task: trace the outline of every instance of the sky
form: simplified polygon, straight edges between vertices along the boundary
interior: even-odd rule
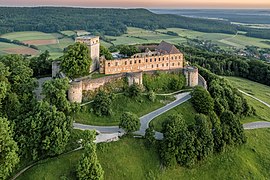
[[[68,6],[91,7],[112,7],[133,8],[137,7],[152,8],[176,8],[174,9],[181,8],[261,8],[266,9],[270,8],[270,0],[0,0],[0,6]]]

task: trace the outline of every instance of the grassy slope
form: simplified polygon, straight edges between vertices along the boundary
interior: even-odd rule
[[[178,114],[182,116],[184,120],[188,123],[192,122],[195,116],[196,112],[192,105],[193,104],[189,101],[186,102],[176,107],[161,115],[152,120],[151,123],[154,127],[155,130],[160,132],[162,129],[162,124],[166,118],[167,117],[170,115]]]
[[[265,85],[252,81],[243,78],[235,77],[223,77],[226,79],[230,81],[230,82],[234,87],[246,92],[270,104],[270,86]]]
[[[264,101],[268,103],[270,103],[270,87],[262,84],[245,79],[237,77],[223,77],[226,79],[236,88],[240,89]],[[244,123],[258,121],[270,121],[270,112],[268,107],[254,99],[245,95],[244,96],[248,101],[248,103],[254,107],[257,115],[252,117],[246,117],[242,122]]]
[[[36,31],[24,31],[22,32],[18,32],[8,33],[1,36],[1,37],[13,40],[25,41],[28,40],[36,40],[45,39],[47,40],[51,39],[55,39],[55,36],[52,34],[45,33]]]
[[[261,129],[259,130],[250,130],[246,132],[248,139],[248,143],[242,146],[218,155],[209,158],[192,169],[189,169],[181,167],[173,167],[166,170],[161,169],[158,153],[152,149],[145,148],[143,140],[130,138],[125,138],[120,141],[102,145],[99,145],[98,154],[99,159],[105,172],[105,179],[139,179],[194,179],[265,179],[270,178],[270,159],[269,155],[270,151],[269,147],[270,143],[270,129]],[[77,152],[70,154],[61,156],[45,162],[31,169],[18,178],[22,180],[43,179],[59,179],[62,177],[68,177],[68,179],[74,179],[74,171],[81,152]]]
[[[90,112],[91,106],[91,105],[87,106],[87,108],[86,112],[82,112],[78,113],[75,117],[75,121],[81,123],[95,125],[118,125],[120,117],[122,113],[127,111],[130,112],[137,114],[139,117],[144,115],[148,113],[165,105],[164,100],[168,102],[172,100],[172,97],[158,97],[156,102],[152,102],[148,100],[144,95],[143,100],[144,101],[140,103],[140,102],[122,95],[117,95],[115,100],[113,102],[112,108],[113,112],[113,116],[103,117],[99,117],[95,115],[96,114]]]

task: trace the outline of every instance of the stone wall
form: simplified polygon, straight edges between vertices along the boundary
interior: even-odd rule
[[[183,68],[184,66],[184,58],[182,53],[178,53],[180,54],[169,54],[163,55],[149,56],[143,57],[137,56],[139,57],[133,57],[129,59],[125,59],[107,60],[101,58],[100,63],[101,63],[100,68],[100,72],[107,74],[116,74],[130,72],[152,71],[155,70],[166,70]]]
[[[184,69],[184,74],[186,78],[186,86],[193,87],[197,86],[198,84],[198,75],[199,77],[198,69],[195,67],[194,67],[189,66]]]
[[[199,74],[198,77],[198,81],[199,79],[198,84],[199,85],[205,88],[205,89],[209,88],[207,86],[207,82],[204,78],[204,77]]]

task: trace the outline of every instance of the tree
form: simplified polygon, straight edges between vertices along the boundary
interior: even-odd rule
[[[154,91],[152,90],[151,89],[148,93],[148,98],[151,102],[155,102],[156,98],[156,95]]]
[[[131,45],[124,45],[120,47],[120,54],[122,54],[129,57],[137,53],[139,53],[139,49],[135,46]]]
[[[52,70],[52,59],[50,59],[50,55],[48,50],[47,50],[41,54],[37,57],[34,57],[30,59],[30,66],[33,70],[34,74],[34,76],[48,75],[51,74]]]
[[[123,128],[128,134],[132,132],[134,132],[138,130],[139,130],[140,126],[140,120],[137,115],[134,114],[129,112],[126,112],[122,114],[120,118],[119,128]]]
[[[149,146],[154,145],[156,141],[155,137],[155,133],[154,129],[152,125],[150,125],[150,127],[146,129],[145,133],[145,137],[147,146]]]
[[[224,140],[223,139],[221,125],[220,121],[218,117],[215,112],[214,113],[213,111],[209,113],[209,117],[211,124],[213,139],[214,144],[214,148],[215,152],[222,152],[224,150],[225,144]]]
[[[19,116],[15,121],[16,126],[17,138],[16,138],[20,145],[20,149],[24,150],[23,155],[26,156],[30,155],[33,160],[37,160],[37,159],[60,154],[64,151],[69,139],[72,126],[71,118],[67,116],[62,112],[58,111],[56,107],[52,105],[45,101],[39,101],[36,105],[31,112],[29,112],[25,115]]]
[[[19,162],[19,158],[17,153],[18,149],[18,147],[16,143],[13,139],[13,131],[10,127],[9,122],[7,119],[3,118],[0,117],[0,153],[1,151],[0,158],[0,179],[6,179],[10,174],[18,163]]]
[[[49,104],[54,105],[58,108],[57,109],[66,113],[70,113],[71,109],[71,105],[69,101],[67,100],[66,93],[68,90],[69,86],[69,82],[67,78],[63,78],[65,79],[54,79],[47,81],[43,84],[42,93],[44,95],[45,95],[44,101],[47,101]]]
[[[173,115],[167,117],[163,124],[163,128],[164,138],[162,141],[161,145],[160,154],[162,161],[165,166],[171,166],[176,164],[176,163],[187,166],[194,164],[196,157],[193,144],[194,139],[195,139],[189,131],[187,125],[181,116],[177,115]]]
[[[129,87],[128,86],[127,92],[128,96],[134,98],[139,97],[140,96],[142,92],[142,88],[139,84],[135,83],[133,84]]]
[[[194,145],[196,149],[197,158],[198,160],[202,160],[206,158],[213,153],[213,149],[214,145],[213,140],[213,136],[211,132],[210,125],[210,123],[207,117],[208,116],[206,116],[202,114],[197,114],[195,117],[195,126],[193,126],[193,131],[195,131],[196,137],[194,143]]]
[[[112,100],[109,94],[108,94],[103,91],[99,91],[97,95],[95,97],[93,101],[93,108],[96,115],[101,116],[108,116],[112,114]]]
[[[105,59],[108,60],[112,60],[113,58],[113,57],[109,50],[107,50],[109,49],[101,45],[100,48],[100,56],[105,56]]]
[[[104,179],[104,172],[98,160],[96,152],[96,145],[93,141],[95,138],[95,131],[85,131],[84,134],[84,140],[83,138],[84,144],[83,142],[84,149],[84,153],[80,160],[79,161],[77,168],[77,177],[81,180],[100,180]]]
[[[89,53],[88,47],[83,43],[76,43],[73,45],[68,46],[68,47],[61,58],[61,69],[67,76],[71,78],[75,78],[89,74],[91,63],[92,60],[91,59]]]
[[[230,111],[224,111],[221,115],[220,119],[223,132],[223,138],[226,143],[226,144],[239,145],[240,145],[246,142],[246,138],[243,127],[240,122],[238,118]]]
[[[191,100],[194,106],[194,107],[198,113],[202,113],[207,115],[208,114],[212,111],[213,111],[214,107],[214,103],[212,98],[208,91],[203,88],[204,87],[198,86],[197,86],[192,93],[192,98]]]

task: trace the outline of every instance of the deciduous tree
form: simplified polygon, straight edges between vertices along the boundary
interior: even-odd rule
[[[139,130],[140,126],[140,120],[137,115],[134,114],[129,112],[126,112],[122,114],[120,118],[119,128],[123,128],[127,133],[135,132],[135,131]]]

